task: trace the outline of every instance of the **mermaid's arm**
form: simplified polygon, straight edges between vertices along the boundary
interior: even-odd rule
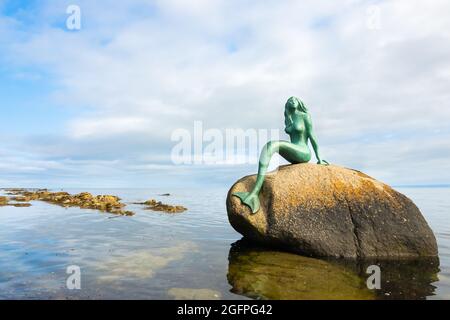
[[[317,163],[320,164],[328,164],[328,162],[324,160],[320,157],[319,148],[317,141],[317,139],[314,132],[312,122],[310,115],[308,115],[305,121],[305,123],[309,139],[313,148],[316,157],[318,161]]]

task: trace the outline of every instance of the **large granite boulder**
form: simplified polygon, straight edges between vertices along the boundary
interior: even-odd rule
[[[246,238],[260,243],[270,245],[309,256],[323,257],[328,256],[336,257],[367,258],[371,257],[386,258],[437,256],[437,246],[434,234],[418,209],[410,199],[386,185],[358,171],[344,168],[334,165],[326,166],[311,164],[281,166],[276,172],[267,175],[260,195],[261,209],[255,214],[236,197],[231,193],[250,191],[255,183],[256,175],[243,177],[233,185],[228,194],[227,201],[228,218],[232,226]]]

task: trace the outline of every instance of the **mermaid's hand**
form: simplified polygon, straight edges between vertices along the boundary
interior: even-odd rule
[[[329,162],[325,160],[321,159],[319,159],[317,163],[317,164],[322,165],[329,165]]]

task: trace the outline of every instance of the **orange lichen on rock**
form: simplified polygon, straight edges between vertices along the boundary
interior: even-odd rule
[[[227,201],[228,218],[232,226],[245,237],[259,242],[277,246],[306,255],[319,256],[352,257],[402,257],[435,256],[437,252],[436,240],[431,230],[418,209],[410,199],[383,183],[361,172],[333,165],[326,166],[306,163],[279,167],[277,171],[268,174],[260,194],[261,207],[257,213],[253,214],[248,206],[242,204],[241,199],[232,195],[237,192],[248,192],[254,187],[255,175],[242,178],[233,185],[228,194]]]

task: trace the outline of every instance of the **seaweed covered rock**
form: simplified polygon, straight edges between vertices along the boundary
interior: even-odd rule
[[[386,185],[358,171],[344,168],[335,165],[325,166],[306,163],[302,164],[283,166],[275,172],[267,175],[260,197],[261,209],[253,215],[247,206],[242,204],[239,198],[231,195],[236,192],[249,192],[255,184],[256,175],[248,176],[241,179],[233,185],[228,194],[227,201],[228,218],[232,226],[245,237],[256,242],[279,247],[283,249],[310,256],[324,256],[357,258],[362,257],[408,257],[437,256],[437,246],[434,234],[418,209],[410,199]]]
[[[0,196],[0,205],[1,207],[5,206],[16,207],[28,207],[32,205],[29,203],[21,202],[17,202],[13,203],[9,201],[12,199],[8,199],[10,198],[4,196]],[[13,199],[11,200],[18,201],[14,199]]]
[[[0,196],[0,206],[4,206],[8,204],[8,198],[4,196]]]
[[[176,213],[181,213],[187,210],[188,209],[183,206],[179,205],[173,205],[165,204],[161,202],[154,199],[151,199],[144,202],[139,202],[135,204],[145,205],[144,209],[162,212],[175,214]]]
[[[66,207],[77,207],[87,209],[94,209],[114,214],[130,216],[135,214],[132,211],[123,210],[125,204],[121,203],[119,197],[110,195],[99,195],[95,196],[87,192],[83,192],[78,194],[72,195],[66,192],[61,191],[59,192],[51,192],[45,189],[34,191],[19,189],[18,190],[10,191],[10,193],[15,195],[12,200],[20,202],[26,202],[34,200],[38,200]]]

